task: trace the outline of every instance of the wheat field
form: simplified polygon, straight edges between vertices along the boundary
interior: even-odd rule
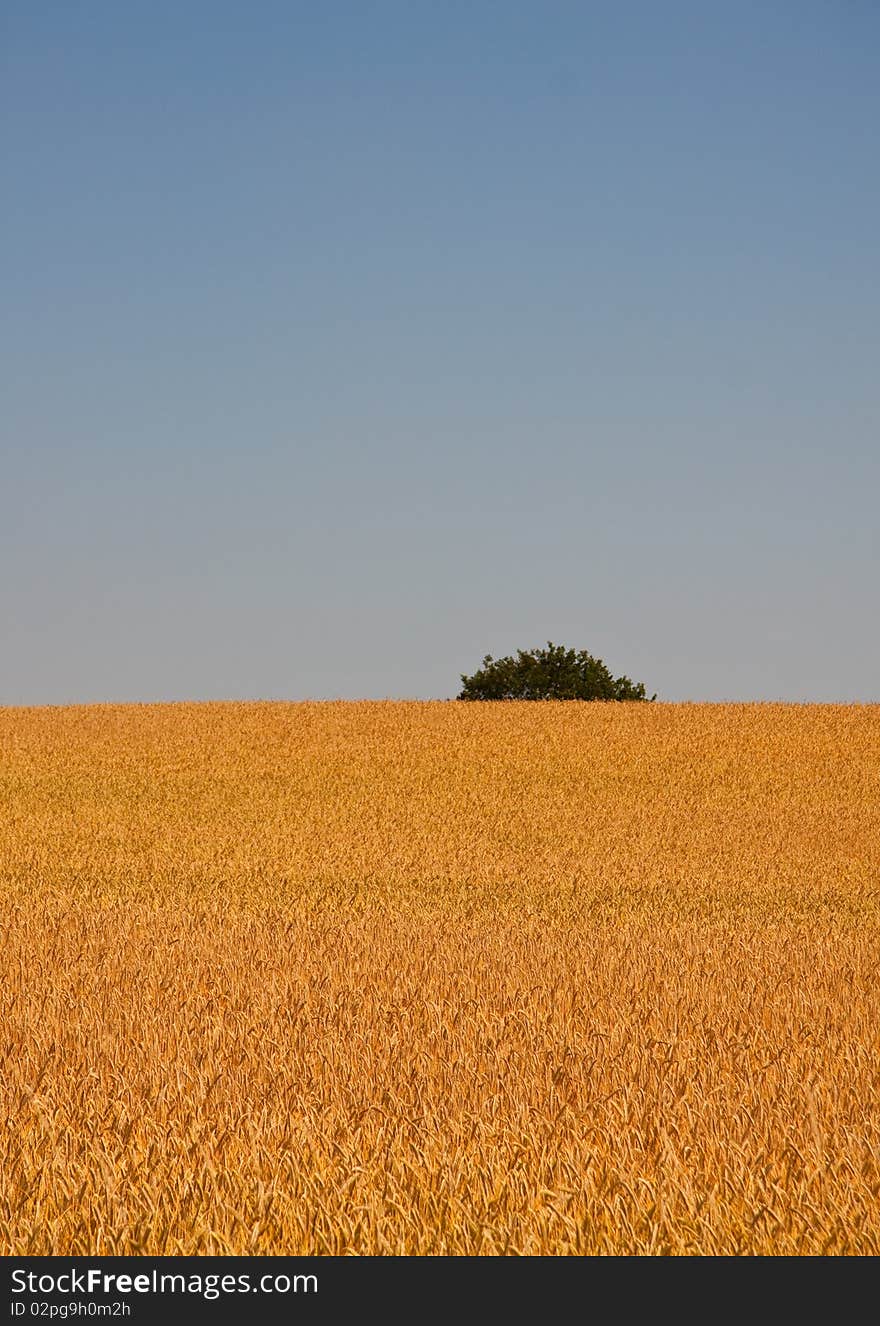
[[[0,1252],[6,1254],[773,1255],[880,1254],[880,706],[337,702],[0,709],[0,1024]]]

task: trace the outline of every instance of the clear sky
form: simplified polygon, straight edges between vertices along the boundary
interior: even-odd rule
[[[588,650],[669,700],[880,700],[880,333],[878,329],[880,7],[872,0],[378,2],[5,0],[0,17],[0,104],[3,142],[0,532],[0,704],[240,698],[449,697],[481,659],[553,641]]]

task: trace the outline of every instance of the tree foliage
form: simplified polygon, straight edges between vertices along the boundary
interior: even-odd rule
[[[519,650],[516,655],[493,660],[491,654],[484,657],[482,667],[470,676],[462,675],[463,688],[457,698],[461,700],[568,700],[643,701],[648,699],[644,683],[634,683],[627,675],[615,678],[603,662],[583,650],[575,651],[548,641],[547,648],[527,651]]]

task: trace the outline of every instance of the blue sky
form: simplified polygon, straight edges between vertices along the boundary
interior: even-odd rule
[[[555,640],[596,654],[667,700],[879,700],[878,507],[880,484],[878,333],[880,10],[867,0],[791,3],[271,3],[13,3],[2,14],[3,270],[0,704],[236,698],[447,697],[482,659]]]

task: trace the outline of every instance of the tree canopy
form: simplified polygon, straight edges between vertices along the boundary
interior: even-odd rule
[[[603,662],[584,650],[578,651],[548,642],[546,649],[519,650],[516,655],[493,660],[491,654],[484,657],[482,667],[470,676],[462,674],[463,688],[457,698],[461,700],[566,700],[643,701],[648,700],[644,683],[634,683],[627,675],[615,678]]]

